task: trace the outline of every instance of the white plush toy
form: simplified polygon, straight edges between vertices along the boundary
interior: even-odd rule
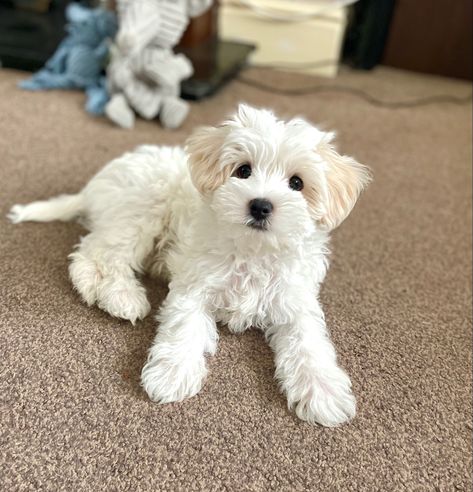
[[[189,22],[190,18],[201,14],[212,4],[212,0],[117,0],[117,9],[120,25],[116,39],[111,51],[111,61],[107,69],[107,77],[111,98],[105,109],[105,113],[113,122],[125,128],[133,127],[135,119],[135,111],[142,117],[149,120],[158,116],[163,126],[169,128],[176,128],[180,126],[188,114],[189,105],[179,97],[181,81],[192,75],[193,69],[189,60],[183,54],[176,54],[171,50],[180,40]]]

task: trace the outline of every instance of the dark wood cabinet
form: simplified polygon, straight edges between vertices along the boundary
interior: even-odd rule
[[[472,80],[472,0],[396,0],[393,15],[382,60],[383,64],[411,70]]]

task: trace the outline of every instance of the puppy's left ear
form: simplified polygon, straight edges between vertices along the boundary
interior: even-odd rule
[[[188,163],[192,181],[194,185],[201,194],[208,195],[222,184],[227,179],[225,167],[221,160],[221,151],[226,137],[228,133],[228,128],[224,126],[218,127],[202,127],[197,129],[188,139],[186,143],[186,150],[188,154]]]
[[[352,158],[338,154],[332,145],[326,141],[319,144],[317,150],[326,165],[325,174],[326,187],[322,194],[322,212],[320,222],[327,230],[332,230],[342,223],[349,214],[354,206],[360,194],[372,179],[371,172],[368,167],[361,164]]]

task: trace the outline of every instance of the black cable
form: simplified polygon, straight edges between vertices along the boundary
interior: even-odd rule
[[[291,95],[296,96],[326,92],[340,92],[354,95],[362,99],[373,106],[394,109],[398,109],[422,106],[437,103],[441,103],[464,104],[472,100],[472,94],[462,97],[453,96],[444,94],[431,96],[405,101],[387,101],[376,98],[363,90],[348,86],[321,84],[323,85],[314,85],[303,87],[284,89],[265,84],[255,80],[240,76],[236,79],[241,83],[254,87],[261,90],[284,95]]]

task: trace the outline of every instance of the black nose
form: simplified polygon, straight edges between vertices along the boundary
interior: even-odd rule
[[[250,213],[253,218],[259,221],[267,218],[271,214],[273,209],[273,205],[267,199],[256,198],[249,202]]]

